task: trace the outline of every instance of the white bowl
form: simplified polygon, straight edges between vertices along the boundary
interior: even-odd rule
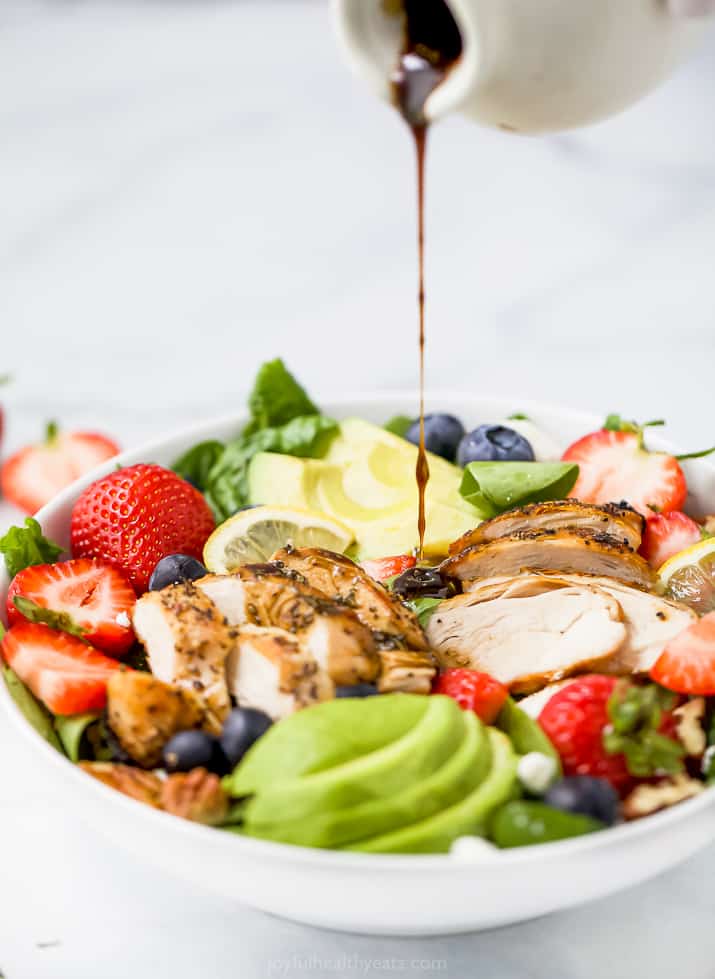
[[[52,801],[107,835],[109,845],[128,848],[142,861],[162,867],[199,887],[287,918],[328,928],[373,934],[432,935],[477,930],[516,922],[599,898],[658,874],[693,854],[715,837],[715,792],[710,789],[697,798],[643,820],[589,836],[546,845],[501,852],[487,847],[468,856],[360,855],[295,847],[255,840],[193,824],[149,808],[100,784],[64,759],[30,727],[0,683],[0,705],[32,747],[38,783],[51,780]],[[603,419],[546,405],[453,395],[429,397],[430,410],[452,411],[470,425],[501,419],[515,410],[524,411],[563,446],[600,425]],[[144,461],[170,464],[181,452],[202,439],[229,437],[239,431],[242,419],[233,417],[202,425],[121,455],[123,465]],[[357,415],[380,424],[394,414],[414,414],[415,398],[399,394],[376,397],[356,397],[324,405],[326,413],[339,418]],[[90,482],[115,468],[115,459],[67,489],[37,515],[47,535],[67,545],[70,513],[75,499]],[[687,464],[692,511],[701,515],[715,508],[715,468],[700,459]],[[653,447],[673,447],[648,434]],[[0,595],[5,593],[8,579],[0,574]]]

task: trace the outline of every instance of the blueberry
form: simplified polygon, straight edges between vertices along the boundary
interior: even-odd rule
[[[535,457],[531,444],[521,435],[508,427],[497,425],[482,425],[463,437],[457,451],[457,463],[462,467],[477,461],[534,461]]]
[[[465,433],[464,427],[457,417],[447,414],[429,414],[424,417],[425,446],[428,451],[444,458],[451,462],[455,460],[458,446]],[[420,434],[419,418],[411,424],[405,435],[406,440],[419,446]]]
[[[231,769],[239,762],[248,750],[272,725],[272,719],[265,713],[257,709],[237,707],[233,709],[225,720],[220,738],[220,745]]]
[[[572,776],[561,779],[549,788],[543,799],[544,803],[557,809],[590,817],[599,820],[607,825],[612,825],[619,820],[620,806],[618,794],[610,783],[602,778],[587,776]]]
[[[163,748],[163,758],[166,769],[169,773],[190,771],[195,768],[202,767],[217,774],[226,774],[229,768],[218,740],[207,733],[199,730],[187,730],[174,735]]]
[[[353,685],[336,686],[335,693],[336,698],[364,698],[378,695],[379,691],[374,684],[366,683],[361,683]]]
[[[450,587],[443,579],[438,568],[428,568],[414,567],[397,576],[392,584],[392,591],[402,600],[412,599],[420,597],[447,598],[451,593]]]
[[[182,554],[172,554],[161,559],[155,566],[149,581],[149,590],[160,590],[172,584],[188,580],[195,580],[204,576],[208,573],[204,565],[194,557]]]

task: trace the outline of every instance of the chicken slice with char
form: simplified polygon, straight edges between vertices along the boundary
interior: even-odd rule
[[[219,732],[223,720],[231,708],[225,675],[225,661],[236,642],[237,632],[229,627],[224,616],[207,596],[191,582],[182,582],[158,591],[148,592],[138,600],[133,612],[133,626],[137,636],[145,647],[152,673],[160,680],[186,688],[199,695],[207,713],[206,727]]]
[[[253,625],[283,629],[296,637],[318,665],[338,685],[371,682],[377,677],[380,664],[372,634],[360,621],[352,610],[333,601],[320,592],[299,580],[278,574],[268,565],[266,571],[241,567],[232,575],[220,576],[209,575],[193,583],[216,607],[231,626]]]
[[[424,650],[417,651],[399,648],[389,649],[381,648],[380,655],[382,666],[378,686],[380,693],[397,692],[405,692],[419,694],[429,694],[436,671],[436,664],[432,655]]]
[[[426,637],[414,613],[388,592],[386,588],[371,577],[365,570],[343,555],[317,548],[286,548],[274,553],[272,560],[290,571],[297,572],[313,587],[330,597],[334,597],[354,610],[360,621],[373,632],[385,636],[394,636],[407,648],[418,650],[427,650]]]
[[[584,503],[574,500],[535,503],[516,508],[485,521],[450,545],[449,554],[454,555],[469,547],[512,535],[523,530],[547,531],[569,528],[591,530],[595,533],[606,534],[623,542],[633,550],[639,550],[646,520],[636,511],[624,504],[615,503],[600,505]]]
[[[226,666],[228,688],[241,706],[260,709],[276,720],[304,707],[330,699],[334,696],[334,683],[295,636],[281,629],[244,625],[239,628],[237,645],[228,658]]]
[[[655,582],[655,574],[644,559],[619,540],[606,534],[597,534],[585,529],[562,530],[525,530],[482,544],[476,544],[449,558],[440,567],[444,575],[467,581],[475,579],[517,575],[524,571],[581,573],[609,577],[646,589],[652,588]]]
[[[574,585],[525,597],[501,597],[482,601],[478,595],[469,593],[444,601],[432,616],[427,627],[428,639],[441,666],[469,668],[487,672],[517,692],[528,693],[573,674],[599,669],[619,650],[626,638],[626,626],[621,620],[620,605],[600,588]]]
[[[176,732],[202,727],[206,718],[206,713],[199,697],[193,690],[164,683],[151,674],[138,671],[118,671],[111,676],[107,686],[107,712],[109,725],[121,746],[134,761],[147,768],[155,767],[161,760],[163,747]]]

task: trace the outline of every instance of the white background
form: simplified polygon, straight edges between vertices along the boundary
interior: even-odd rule
[[[350,390],[413,389],[416,380],[414,190],[410,142],[390,109],[372,101],[340,63],[324,3],[317,0],[121,0],[92,2],[0,0],[0,369],[16,376],[5,400],[8,449],[38,435],[46,419],[109,431],[126,444],[239,407],[258,363],[281,354],[317,397]],[[475,391],[532,397],[639,417],[667,416],[671,435],[692,449],[715,443],[713,407],[715,292],[715,46],[712,42],[673,82],[623,117],[581,133],[534,141],[485,131],[454,118],[434,130],[429,163],[429,385]],[[280,922],[191,892],[107,849],[95,833],[55,807],[11,733],[0,720],[0,969],[8,979],[216,976],[220,979],[269,976],[270,960],[281,958],[286,975],[363,975],[368,959],[400,958],[403,975],[595,978],[639,975],[709,979],[715,974],[713,851],[646,887],[588,908],[489,935],[416,942],[331,935]],[[419,969],[411,959],[445,959],[442,970]]]

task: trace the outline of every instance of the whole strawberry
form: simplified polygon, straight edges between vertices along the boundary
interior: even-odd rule
[[[201,493],[173,472],[157,465],[139,464],[112,473],[90,485],[74,504],[71,521],[71,548],[74,557],[89,557],[107,561],[123,570],[139,593],[146,590],[151,573],[158,561],[169,554],[182,553],[201,559],[204,543],[215,527],[213,514]]]
[[[543,709],[538,719],[541,726],[560,755],[565,775],[586,775],[605,778],[623,795],[634,783],[623,754],[608,754],[603,743],[604,730],[610,725],[608,704],[618,681],[616,677],[601,675],[588,675],[573,681],[552,696]]]

